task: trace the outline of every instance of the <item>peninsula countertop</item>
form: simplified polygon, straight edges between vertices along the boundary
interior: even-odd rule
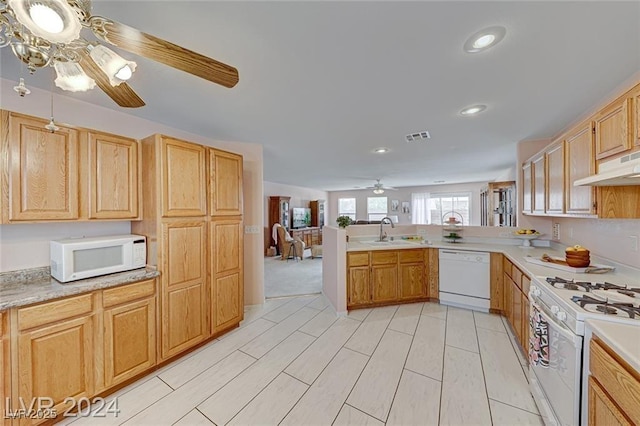
[[[151,267],[143,268],[86,279],[65,283],[61,283],[49,275],[48,267],[17,271],[0,274],[0,311],[16,307],[24,306],[64,297],[127,284],[154,278],[161,274]]]

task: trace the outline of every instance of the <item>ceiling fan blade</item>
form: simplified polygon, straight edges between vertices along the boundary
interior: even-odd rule
[[[83,50],[78,52],[82,58],[80,65],[87,75],[95,80],[96,84],[113,100],[121,107],[134,108],[145,106],[145,102],[138,96],[128,84],[124,83],[114,87],[110,83],[108,78],[90,57],[86,51]]]
[[[99,38],[122,49],[140,56],[145,57],[229,88],[234,87],[239,81],[238,72],[236,68],[159,38],[145,33],[121,23],[108,20],[104,24],[105,34],[98,30],[94,30],[95,35]]]

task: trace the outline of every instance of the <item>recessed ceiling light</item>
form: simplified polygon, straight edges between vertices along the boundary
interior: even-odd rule
[[[486,110],[487,106],[485,105],[474,105],[466,108],[461,111],[460,112],[461,115],[465,116],[469,116],[477,114],[485,110]]]
[[[470,36],[464,44],[463,50],[469,53],[475,53],[483,51],[493,46],[502,40],[506,33],[506,28],[499,26],[494,26],[479,31]]]
[[[379,147],[381,148],[376,148],[373,152],[377,154],[382,154],[387,153],[391,150],[389,148],[383,147]]]

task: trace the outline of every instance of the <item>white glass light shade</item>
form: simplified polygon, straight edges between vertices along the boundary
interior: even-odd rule
[[[126,60],[110,49],[102,45],[97,45],[90,48],[90,56],[93,60],[107,76],[112,86],[117,86],[130,78],[135,70],[137,65],[135,62]]]
[[[68,61],[68,62],[57,61],[53,63],[57,74],[55,81],[56,86],[64,90],[75,92],[89,90],[94,88],[96,84],[94,80],[88,76],[87,76],[78,63]]]
[[[385,191],[381,188],[377,188],[373,190],[373,193],[376,194],[383,194],[384,192]]]
[[[13,11],[18,22],[23,25],[34,35],[53,43],[68,43],[79,38],[82,26],[76,13],[70,5],[64,0],[7,0],[7,4]]]

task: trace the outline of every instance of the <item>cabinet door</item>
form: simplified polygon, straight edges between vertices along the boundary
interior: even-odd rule
[[[635,120],[635,130],[634,147],[634,151],[640,149],[640,85],[637,85],[634,94],[634,102],[633,100],[635,110],[634,114]]]
[[[566,209],[567,213],[581,214],[595,214],[594,199],[594,187],[588,186],[580,186],[576,187],[573,185],[576,180],[595,174],[594,139],[592,121],[587,121],[577,127],[567,135],[566,140],[567,169],[566,200],[567,204]]]
[[[18,384],[17,395],[28,404],[35,397],[48,397],[53,399],[54,407],[58,413],[64,412],[71,404],[65,402],[65,398],[71,398],[77,401],[81,397],[91,398],[94,393],[94,367],[93,316],[86,316],[62,322],[52,326],[39,328],[20,333],[18,337]]]
[[[428,282],[427,297],[434,299],[439,299],[439,249],[432,248],[428,249],[428,253],[425,255],[428,256],[427,262],[428,266],[427,270]]]
[[[4,337],[4,330],[9,330],[5,323],[7,320],[8,315],[4,312],[0,312],[0,401],[1,405],[0,412],[0,425],[11,425],[11,420],[5,418],[6,416],[6,408],[12,408],[7,406],[5,397],[7,397],[11,395],[10,381],[11,369],[9,353],[9,336]]]
[[[504,312],[504,282],[503,261],[504,263],[503,255],[499,253],[490,253],[490,309],[494,312]]]
[[[371,303],[371,297],[370,268],[369,266],[355,266],[348,268],[347,285],[348,288],[347,293],[347,302],[348,306],[366,305]]]
[[[244,297],[243,284],[243,257],[242,222],[238,220],[217,220],[210,223],[210,240],[211,248],[210,265],[212,281],[211,282],[209,299],[210,303],[211,327],[211,332],[214,333],[239,323],[243,318]]]
[[[162,358],[165,359],[182,351],[203,340],[207,333],[205,309],[207,297],[206,289],[205,238],[204,221],[176,222],[163,224],[163,250],[162,291],[161,336]]]
[[[511,324],[518,341],[522,343],[522,294],[520,290],[515,283],[511,281],[512,308],[512,322]]]
[[[89,172],[90,187],[89,192],[89,219],[136,219],[139,215],[139,144],[135,140],[117,136],[92,132],[88,132],[89,159],[90,163]]]
[[[400,280],[399,291],[399,298],[403,300],[410,299],[422,298],[426,296],[426,280],[425,267],[424,263],[419,263],[399,264],[399,276]]]
[[[592,376],[589,376],[588,387],[588,405],[589,409],[588,418],[588,426],[600,426],[604,425],[611,426],[631,426],[632,422],[629,422],[617,405],[609,397],[606,392]]]
[[[595,133],[596,159],[602,159],[629,150],[632,145],[633,129],[630,128],[631,122],[631,110],[633,102],[625,96],[615,101],[596,115],[595,120]]]
[[[199,145],[163,137],[161,147],[162,217],[204,216],[206,213],[205,148]]]
[[[78,201],[79,162],[78,149],[78,132],[74,129],[62,127],[53,134],[44,128],[48,121],[11,114],[9,126],[9,148],[10,152],[9,175],[10,195],[8,217],[9,221],[30,221],[79,219]]]
[[[522,176],[523,198],[523,204],[522,209],[523,213],[533,213],[533,185],[532,176],[533,170],[531,162],[528,162],[522,165]]]
[[[151,297],[104,310],[104,338],[105,386],[109,387],[122,382],[146,370],[155,365],[156,346],[155,329],[155,307],[156,303],[155,297]]]
[[[546,200],[546,207],[545,212],[548,214],[564,214],[564,201],[565,193],[564,189],[565,175],[565,165],[564,142],[561,141],[548,149],[545,154],[546,178],[546,192],[545,196]]]
[[[503,273],[504,297],[504,305],[505,315],[509,323],[513,324],[513,306],[512,301],[513,283],[509,275],[505,272]]]
[[[371,283],[372,287],[372,300],[374,303],[381,302],[388,302],[398,299],[398,265],[397,264],[377,265],[373,265],[371,269],[372,271]]]
[[[530,326],[529,321],[529,314],[530,304],[528,299],[524,293],[521,293],[521,345],[524,351],[525,355],[528,355],[529,347]],[[526,358],[528,361],[528,356]]]
[[[213,149],[209,149],[210,203],[210,213],[212,216],[227,215],[241,215],[243,212],[243,187],[242,189],[243,160],[243,156]]]
[[[546,206],[545,201],[546,186],[545,183],[545,155],[540,155],[540,156],[532,160],[532,185],[533,189],[532,206],[532,212],[535,214],[544,214]]]

